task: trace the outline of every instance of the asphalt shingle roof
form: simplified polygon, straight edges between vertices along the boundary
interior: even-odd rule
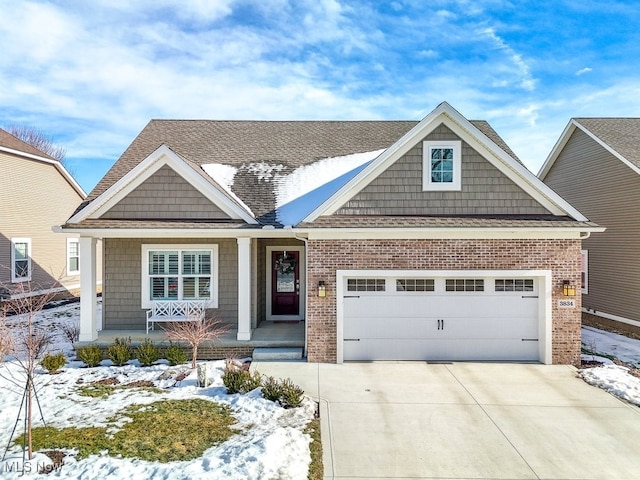
[[[417,121],[225,121],[203,120],[151,120],[87,197],[87,202],[93,200],[130,171],[141,161],[163,144],[180,156],[207,180],[212,181],[200,167],[205,164],[218,163],[237,167],[232,190],[251,210],[262,224],[274,224],[276,200],[272,185],[259,179],[250,169],[251,164],[262,163],[281,166],[280,175],[287,175],[300,166],[308,165],[325,158],[342,156],[388,148],[418,123]],[[470,121],[473,125],[517,160],[515,155],[486,121]]]
[[[580,124],[606,144],[621,155],[631,163],[640,168],[640,118],[628,118],[601,117],[597,118],[574,118],[574,120]]]
[[[0,146],[3,147],[38,156],[51,160],[55,160],[54,158],[16,137],[4,130],[0,128]]]

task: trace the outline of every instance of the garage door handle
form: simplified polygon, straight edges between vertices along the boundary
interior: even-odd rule
[[[358,341],[359,343],[360,339],[358,338],[356,339],[346,338],[345,337],[344,341]]]
[[[536,295],[528,296],[524,296],[523,294],[522,298],[538,298],[540,297]]]
[[[358,295],[348,295],[346,296],[342,297],[344,298],[360,298],[360,296]]]
[[[522,338],[524,339],[520,339],[524,342],[536,342],[540,340],[536,338],[535,339],[533,338]]]
[[[443,330],[444,328],[444,321],[443,319],[439,319],[437,320],[438,324],[438,330]]]

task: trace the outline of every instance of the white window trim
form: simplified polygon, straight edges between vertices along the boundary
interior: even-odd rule
[[[584,271],[585,273],[585,284],[584,288],[581,288],[581,293],[584,294],[588,294],[589,278],[589,259],[588,250],[581,250],[581,254],[584,255],[585,259],[585,267]],[[582,271],[582,265],[581,267],[581,273]],[[581,257],[581,261],[582,263],[582,259]]]
[[[461,141],[423,141],[423,191],[461,191]],[[431,148],[453,148],[453,182],[447,183],[431,182]]]
[[[80,274],[80,265],[79,242],[79,238],[67,238],[67,275],[69,276],[76,275]],[[78,262],[78,268],[75,270],[72,269],[70,265],[71,256],[70,247],[72,243],[78,243],[78,256],[77,254]]]
[[[218,308],[219,275],[218,244],[142,244],[141,267],[141,307],[145,309],[151,308],[151,302],[150,297],[148,256],[150,251],[167,250],[176,250],[180,252],[189,251],[198,251],[207,250],[211,251],[212,257],[212,269],[211,276],[213,281],[213,285],[211,289],[211,299],[207,304],[206,308]]]
[[[31,259],[32,255],[32,247],[31,238],[11,238],[11,278],[13,283],[17,283],[31,281],[32,273],[32,263]],[[28,268],[27,266],[28,275],[25,277],[16,277],[15,264],[16,259],[15,256],[15,245],[18,243],[27,243]]]

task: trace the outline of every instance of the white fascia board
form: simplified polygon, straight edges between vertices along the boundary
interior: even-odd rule
[[[320,216],[333,214],[343,205],[421,140],[442,123],[449,128],[533,198],[555,215],[568,215],[579,221],[588,221],[585,217],[553,191],[522,165],[510,156],[495,143],[446,102],[443,102],[398,141],[384,152],[372,163],[305,218],[303,222],[312,222]]]
[[[400,229],[364,229],[307,229],[308,240],[349,239],[583,239],[582,233],[595,231],[601,232],[605,229],[600,227],[584,228],[527,228],[516,229],[493,227],[495,228],[450,228],[428,229],[422,228]]]
[[[114,206],[163,166],[168,165],[201,193],[233,219],[241,219],[251,224],[258,224],[257,220],[248,212],[222,192],[207,181],[190,167],[182,158],[165,145],[162,145],[119,180],[75,215],[69,219],[68,223],[76,223],[89,218],[98,218]]]
[[[0,146],[0,151],[45,163],[53,165],[69,183],[83,199],[86,198],[87,194],[66,169],[60,161],[39,156],[6,147]]]
[[[192,229],[185,228],[179,229],[165,229],[161,228],[147,229],[135,229],[131,228],[127,229],[101,228],[72,228],[67,227],[54,230],[59,232],[99,238],[216,238],[296,238],[296,235],[301,236],[307,232],[278,229],[271,229],[267,230],[259,229]]]
[[[559,155],[564,148],[577,126],[576,122],[572,118],[565,128],[540,169],[537,175],[538,178],[543,181]]]
[[[571,119],[569,123],[558,140],[538,173],[538,177],[543,181],[546,176],[576,129],[578,128],[582,131],[607,151],[617,158],[634,171],[635,173],[640,174],[640,168],[635,165],[589,130],[575,119]]]

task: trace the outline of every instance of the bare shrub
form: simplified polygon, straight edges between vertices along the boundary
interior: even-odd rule
[[[69,323],[67,324],[61,324],[60,328],[67,339],[72,345],[79,341],[80,328],[79,324],[75,323]]]
[[[37,402],[34,380],[34,373],[38,360],[46,353],[47,347],[53,343],[53,334],[47,330],[36,327],[36,317],[53,297],[54,293],[33,294],[41,289],[27,281],[21,283],[3,285],[3,290],[7,292],[6,298],[2,301],[0,315],[2,319],[2,324],[8,334],[4,341],[9,347],[2,347],[12,349],[7,353],[13,353],[22,373],[22,378],[11,375],[0,374],[6,380],[19,389],[18,393],[23,395],[22,405],[26,411],[25,425],[26,445],[29,460],[33,458],[32,434],[32,423],[34,400]],[[10,312],[14,317],[15,323],[9,327],[7,323],[7,316]]]
[[[192,349],[192,369],[196,369],[198,347],[205,341],[214,341],[227,332],[229,328],[228,325],[223,324],[218,317],[214,315],[201,320],[197,320],[182,322],[171,322],[163,327],[165,334],[169,340],[188,343]]]

